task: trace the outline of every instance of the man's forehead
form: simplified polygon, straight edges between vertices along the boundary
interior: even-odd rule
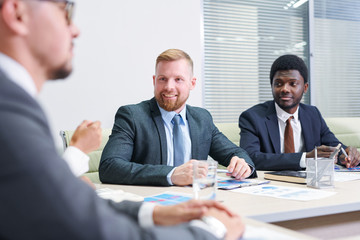
[[[274,77],[277,76],[301,76],[301,75],[298,70],[292,69],[290,70],[279,70],[275,73]]]

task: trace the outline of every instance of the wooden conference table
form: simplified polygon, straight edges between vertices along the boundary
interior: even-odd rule
[[[296,231],[291,233],[296,235],[296,232],[301,233],[297,238],[306,239],[303,234],[321,239],[331,239],[360,238],[360,180],[344,182],[335,182],[335,187],[332,189],[323,189],[326,191],[333,191],[337,193],[329,197],[317,200],[305,201],[288,200],[264,196],[257,196],[249,194],[240,193],[236,193],[224,190],[217,190],[217,200],[221,202],[232,210],[244,217],[252,223],[263,224],[260,222],[271,223],[271,226],[275,225]],[[188,187],[165,187],[143,186],[117,185],[107,184],[97,184],[96,188],[105,188],[118,189],[145,197],[162,193],[166,191],[177,192],[192,194],[192,188]],[[288,183],[276,181],[271,181],[271,184],[276,185],[307,188],[306,185]],[[263,179],[263,172],[258,170],[259,179]],[[285,229],[280,228],[281,231]]]

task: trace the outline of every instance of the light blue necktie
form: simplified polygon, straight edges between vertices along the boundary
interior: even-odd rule
[[[180,127],[181,115],[176,114],[172,120],[174,125],[173,128],[173,141],[174,161],[174,166],[179,166],[183,164],[184,162],[184,141],[182,131]]]

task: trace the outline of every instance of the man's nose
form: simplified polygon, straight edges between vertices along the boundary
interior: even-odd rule
[[[165,86],[167,90],[171,90],[174,89],[175,85],[175,80],[173,79],[168,79],[167,83],[166,81],[166,86]]]
[[[73,38],[78,38],[80,34],[80,31],[78,27],[72,22],[70,26],[71,30],[71,31]]]
[[[281,92],[287,92],[285,93],[289,92],[289,85],[288,84],[284,84],[282,88],[281,87]]]

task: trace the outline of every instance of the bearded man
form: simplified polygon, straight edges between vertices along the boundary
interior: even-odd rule
[[[99,168],[100,180],[105,183],[151,185],[160,185],[164,186],[175,185],[184,186],[192,183],[192,166],[194,161],[207,159],[209,155],[221,164],[227,166],[228,174],[238,179],[243,179],[256,174],[253,162],[245,151],[228,140],[216,127],[209,112],[203,108],[188,106],[186,102],[191,90],[196,86],[196,79],[193,75],[193,62],[188,54],[178,49],[169,49],[160,54],[156,61],[155,75],[153,77],[154,93],[155,97],[135,105],[129,105],[120,107],[115,116],[115,122],[108,142],[103,151]]]

